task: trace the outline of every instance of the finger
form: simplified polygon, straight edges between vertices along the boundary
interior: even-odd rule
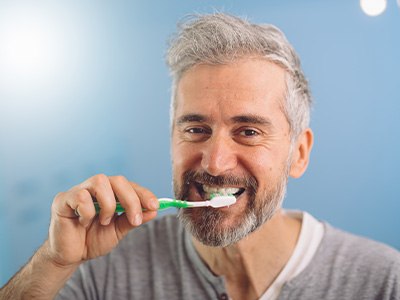
[[[115,213],[116,201],[112,187],[108,177],[104,174],[100,174],[92,177],[80,185],[82,187],[89,191],[92,197],[96,199],[99,204],[100,208],[99,218],[101,225],[109,225]]]
[[[72,191],[67,199],[67,203],[74,211],[75,215],[77,214],[79,219],[79,223],[84,227],[88,227],[91,223],[96,214],[95,207],[94,208],[92,197],[88,190],[84,189]]]
[[[146,209],[147,210],[153,211],[158,210],[159,206],[159,202],[157,197],[149,190],[133,182],[130,182],[130,184],[136,192],[141,202],[142,207]]]
[[[142,222],[143,219],[141,202],[136,192],[125,177],[121,176],[112,176],[114,177],[109,177],[112,188],[114,192],[122,206],[125,210],[125,213],[129,222],[133,226],[139,226]]]
[[[92,198],[90,194],[87,190],[83,189],[79,190],[78,189],[65,192],[59,193],[55,198],[52,205],[52,211],[59,217],[72,218],[76,218],[74,211],[76,211],[80,214],[78,219],[80,224],[85,227],[89,226],[95,216],[95,209],[93,203]]]
[[[157,217],[158,211],[154,211],[148,210],[149,211],[144,211],[143,214],[143,220],[142,224],[144,224]]]

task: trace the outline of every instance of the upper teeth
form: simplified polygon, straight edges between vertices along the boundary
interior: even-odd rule
[[[222,188],[218,187],[214,187],[205,185],[203,185],[203,189],[206,193],[211,194],[215,194],[217,193],[223,195],[231,195],[236,193],[239,192],[240,188],[230,187]]]

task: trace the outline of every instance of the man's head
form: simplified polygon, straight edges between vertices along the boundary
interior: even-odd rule
[[[195,237],[207,245],[224,246],[237,242],[271,218],[280,206],[285,194],[288,175],[299,177],[307,167],[312,141],[312,134],[308,127],[311,102],[307,83],[301,70],[299,61],[293,49],[279,30],[271,25],[256,25],[229,15],[217,14],[194,18],[181,25],[180,30],[172,43],[168,53],[168,62],[173,78],[173,86],[171,106],[172,153],[175,195],[179,197],[196,201],[208,198],[212,192],[228,192],[236,194],[238,202],[230,208],[216,209],[199,209],[180,211],[180,217]]]
[[[282,32],[273,25],[265,24],[253,24],[243,19],[228,14],[211,14],[213,15],[193,16],[180,24],[178,32],[172,40],[167,55],[167,63],[170,69],[173,81],[172,86],[171,113],[171,119],[173,119],[176,105],[176,98],[177,86],[183,74],[194,65],[201,64],[227,64],[241,57],[250,56],[261,57],[282,67],[286,70],[285,78],[286,82],[285,101],[282,105],[290,126],[292,138],[296,138],[303,130],[309,126],[310,112],[312,102],[308,84],[301,68],[300,61],[295,51]]]

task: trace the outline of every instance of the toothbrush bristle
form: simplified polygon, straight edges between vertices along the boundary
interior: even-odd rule
[[[217,192],[215,193],[211,193],[210,196],[210,200],[211,200],[216,197],[222,197],[226,196],[229,197],[234,195],[230,194],[224,194]]]
[[[236,197],[232,195],[223,195],[216,193],[218,194],[212,194],[211,196],[210,203],[212,207],[217,208],[227,206],[229,206],[235,203],[236,203]]]

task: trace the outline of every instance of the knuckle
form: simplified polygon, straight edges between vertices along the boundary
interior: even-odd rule
[[[112,177],[115,183],[120,184],[126,183],[127,181],[127,180],[124,176],[120,175],[116,175],[118,176],[114,176]]]
[[[61,201],[62,201],[63,197],[64,199],[65,192],[60,192],[56,194],[54,198],[54,202],[58,202],[57,203]]]
[[[92,178],[93,184],[96,185],[105,185],[108,181],[108,177],[104,174],[98,174],[93,177]]]
[[[75,199],[78,205],[81,204],[85,203],[90,195],[88,191],[84,189],[80,190],[78,190],[75,195]]]
[[[105,204],[103,203],[101,207],[101,212],[103,212],[103,214],[108,215],[113,214],[115,211],[115,207],[113,205],[109,204]]]
[[[51,208],[53,210],[61,204],[64,198],[65,192],[60,192],[56,194],[52,203]]]
[[[108,212],[110,211],[114,211],[115,209],[116,203],[114,202],[104,201],[99,205],[101,205],[101,209],[104,211]]]

